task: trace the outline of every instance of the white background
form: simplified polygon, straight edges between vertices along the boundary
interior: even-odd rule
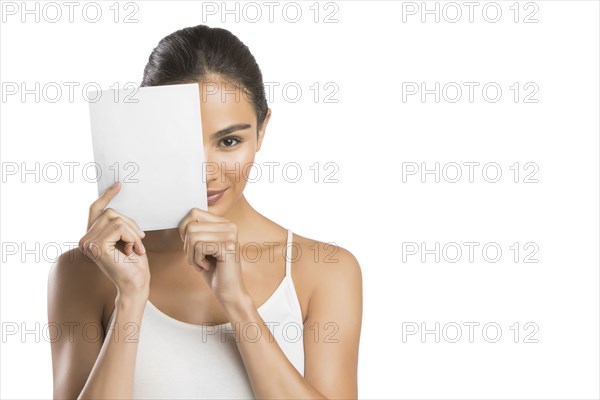
[[[2,220],[1,315],[2,319],[1,398],[50,398],[52,389],[50,343],[45,339],[47,276],[57,246],[77,242],[84,232],[89,204],[96,198],[96,183],[83,180],[80,166],[93,160],[87,103],[80,89],[92,81],[107,89],[130,82],[140,83],[149,54],[161,38],[176,30],[203,23],[229,29],[250,47],[262,70],[265,82],[280,83],[269,103],[274,112],[257,162],[299,163],[303,176],[297,184],[285,179],[279,167],[272,183],[266,178],[247,187],[247,198],[260,213],[301,235],[343,246],[357,256],[363,272],[364,312],[359,361],[359,398],[586,398],[599,398],[599,163],[599,3],[594,1],[497,2],[487,8],[487,20],[495,18],[495,5],[503,11],[498,23],[487,22],[481,12],[487,2],[479,2],[469,23],[468,7],[458,1],[463,18],[452,24],[456,9],[439,2],[440,17],[403,14],[412,4],[388,1],[297,2],[303,16],[293,24],[294,8],[276,7],[271,23],[265,3],[256,2],[263,14],[260,22],[251,23],[256,11],[238,3],[238,17],[205,14],[201,2],[138,1],[135,8],[117,4],[121,12],[115,24],[111,2],[98,2],[103,13],[99,23],[88,23],[82,16],[83,1],[75,10],[73,23],[69,23],[68,8],[58,1],[63,17],[54,24],[30,14],[22,24],[21,13],[3,16],[0,47],[3,96],[9,83],[49,89],[37,102],[34,95],[3,97],[1,105],[1,154],[4,173],[11,165],[79,162],[73,182],[69,182],[66,168],[56,184],[34,174],[2,176]],[[463,88],[463,98],[452,104],[452,90],[436,104],[433,95],[403,98],[403,82],[426,83],[428,89],[454,82]],[[408,254],[404,250],[411,241],[429,249],[455,242],[462,246],[462,258],[453,264],[451,247],[436,263],[435,254]],[[445,172],[436,184],[434,175],[402,176],[408,162]],[[504,90],[498,102],[485,101],[480,88],[491,81]],[[483,258],[482,247],[488,243],[501,247],[501,259],[494,263]],[[434,330],[439,322],[439,344],[433,334],[404,336],[409,326]],[[302,96],[295,102],[292,88],[285,99],[280,88],[289,83],[301,86]],[[497,162],[503,176],[493,184],[494,168],[482,176],[482,165]],[[336,163],[335,183],[325,183],[326,162]],[[333,103],[325,102],[328,81],[338,88]],[[463,178],[451,184],[454,162],[462,166]],[[464,242],[479,242],[471,263]],[[464,82],[478,82],[472,104]],[[479,163],[471,183],[465,162]],[[481,332],[485,323],[503,329],[497,342],[494,328]],[[53,84],[63,88],[62,97],[54,103]],[[78,83],[71,101],[65,81]],[[515,104],[511,87],[516,81],[521,89]],[[536,85],[535,104],[523,101]],[[315,103],[311,88],[316,81],[321,89]],[[467,324],[477,322],[471,344]],[[315,181],[313,163],[318,162],[322,175]],[[536,166],[535,183],[523,182]],[[11,242],[19,246],[15,255],[5,251]],[[534,249],[537,263],[523,262]],[[122,22],[134,10],[137,23]],[[519,163],[518,183],[514,183],[514,163]],[[462,327],[462,336],[455,344],[456,326]],[[46,8],[48,18],[54,18],[55,10]],[[537,23],[523,22],[530,13]],[[10,336],[7,330],[16,326],[20,330]],[[520,248],[516,263],[513,243]],[[41,251],[24,254],[37,245]],[[326,15],[338,22],[324,23]],[[211,3],[223,11],[222,2]],[[514,10],[520,10],[516,24]]]

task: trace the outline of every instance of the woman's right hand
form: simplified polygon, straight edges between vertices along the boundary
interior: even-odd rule
[[[148,298],[149,293],[150,275],[148,259],[142,241],[145,233],[140,230],[136,222],[111,208],[105,209],[111,199],[120,191],[121,183],[117,182],[104,191],[90,206],[87,231],[79,242],[79,249],[96,263],[107,277],[114,283],[120,296]]]

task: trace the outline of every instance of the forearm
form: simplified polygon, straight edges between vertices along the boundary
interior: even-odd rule
[[[280,347],[255,307],[250,297],[247,296],[236,305],[228,308],[226,312],[239,339],[237,345],[243,360],[256,399],[270,398],[285,399],[325,399],[325,397],[309,384],[288,359]],[[246,340],[243,335],[247,330],[248,324],[252,324],[252,340]],[[261,330],[257,334],[258,340],[254,338],[254,326]]]
[[[109,328],[103,345],[86,383],[78,399],[99,398],[132,398],[133,384],[138,343],[145,302],[142,298],[126,298],[118,296],[115,302],[115,313],[114,318]]]

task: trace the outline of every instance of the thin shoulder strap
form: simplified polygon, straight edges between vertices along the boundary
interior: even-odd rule
[[[292,239],[292,232],[289,228],[286,243],[286,248],[285,252],[286,256],[286,276],[291,276],[291,261],[292,253],[291,255]]]

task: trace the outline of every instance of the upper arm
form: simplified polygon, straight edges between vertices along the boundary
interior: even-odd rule
[[[104,341],[104,330],[102,326],[102,303],[99,299],[98,281],[94,282],[98,267],[92,262],[85,259],[77,248],[63,253],[51,267],[48,278],[48,324],[51,335],[51,353],[52,357],[54,398],[77,398],[81,392],[86,382]]]
[[[326,398],[358,398],[357,383],[358,354],[362,317],[362,275],[359,263],[348,250],[341,248],[336,256],[337,262],[318,264],[318,281],[310,297],[304,332],[305,364],[305,379]]]

